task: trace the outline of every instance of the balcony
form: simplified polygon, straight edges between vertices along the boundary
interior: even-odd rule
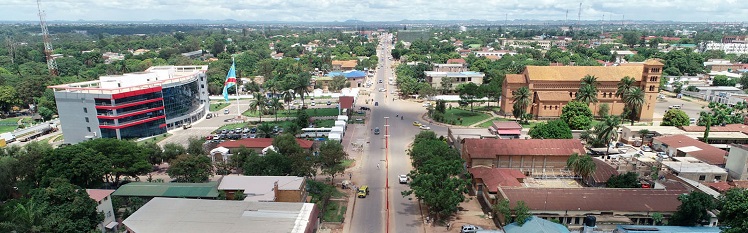
[[[153,112],[161,110],[165,110],[163,106],[160,107],[143,109],[141,109],[125,112],[119,113],[118,111],[118,115],[98,115],[97,118],[100,119],[120,119],[146,113]]]

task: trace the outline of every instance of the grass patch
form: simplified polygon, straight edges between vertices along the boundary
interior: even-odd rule
[[[352,118],[354,119],[349,119],[348,124],[365,124],[365,118]]]
[[[0,120],[0,133],[12,132],[13,131],[18,128],[18,125],[17,125],[19,118],[8,118]]]
[[[148,143],[152,143],[154,144],[159,142],[172,135],[170,133],[166,133],[164,134],[159,135],[146,139],[147,140],[142,140],[137,142],[138,145],[142,145]],[[56,138],[55,140],[57,140]]]
[[[211,103],[210,106],[210,110],[211,112],[215,112],[228,106],[229,106],[229,103],[223,102],[219,103]]]
[[[335,124],[335,120],[333,119],[326,119],[324,120],[318,119],[314,121],[314,124],[316,128],[332,128]]]
[[[354,159],[346,159],[342,161],[341,165],[342,165],[347,168],[348,168],[354,165],[355,161]]]
[[[55,139],[53,141],[53,142],[57,142],[65,140],[64,139],[64,135],[62,135],[55,137]]]
[[[338,115],[338,108],[310,108],[303,110],[311,117],[334,116]],[[278,117],[296,117],[298,114],[298,110],[291,110],[290,112],[287,110],[278,110]],[[253,117],[259,117],[258,111],[251,111],[251,110],[243,113],[244,116]],[[275,114],[263,115],[263,118],[270,117],[275,117]]]
[[[346,210],[347,207],[345,205],[341,205],[342,203],[334,201],[330,201],[329,203],[328,201],[326,208],[325,208],[323,217],[322,221],[327,222],[341,222],[343,221]]]
[[[500,107],[496,106],[479,106],[477,107],[473,107],[474,111],[479,111],[486,112],[495,111],[499,111]],[[469,109],[469,107],[466,108]]]
[[[227,124],[220,127],[216,130],[222,130],[227,129],[225,130],[240,128],[248,127],[250,125],[247,123],[233,123],[231,124]]]
[[[506,119],[504,118],[496,117],[492,118],[492,119],[477,125],[477,127],[482,128],[487,128],[491,126],[492,126],[494,121],[506,121]]]
[[[484,113],[476,112],[472,112],[468,110],[465,110],[457,108],[453,108],[451,109],[447,109],[444,115],[446,123],[457,125],[465,126],[469,126],[478,122],[488,119],[490,115]]]

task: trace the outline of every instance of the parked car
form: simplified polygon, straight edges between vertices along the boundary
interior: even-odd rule
[[[408,181],[408,176],[403,174],[404,175],[399,175],[399,183],[402,184],[406,184]]]
[[[225,109],[224,112],[224,114],[229,114],[230,112],[230,110],[229,109]]]
[[[641,147],[641,150],[647,152],[652,152],[652,150],[649,146],[645,145]]]
[[[183,129],[186,129],[191,128],[191,124],[187,123],[185,123],[182,125]]]
[[[208,113],[206,116],[206,119],[211,119],[213,115],[212,113]]]
[[[626,146],[626,144],[619,142],[617,142],[616,145],[617,148],[621,148]]]
[[[313,101],[312,103],[311,101],[311,106],[315,106],[316,104],[317,103]]]
[[[257,132],[257,128],[256,127],[252,127],[254,128],[251,128],[249,132],[253,134],[255,134]]]
[[[461,229],[460,233],[475,233],[479,230],[483,230],[483,228],[473,225],[471,225],[467,224],[469,225],[463,225],[461,228]]]
[[[657,156],[664,159],[668,159],[670,157],[664,152],[657,152]]]
[[[326,105],[330,106],[328,105],[331,105],[331,101],[327,101],[326,104]]]

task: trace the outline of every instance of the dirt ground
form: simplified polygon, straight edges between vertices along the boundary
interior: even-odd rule
[[[465,195],[467,202],[460,203],[461,210],[447,222],[451,225],[448,231],[446,224],[427,224],[426,228],[426,232],[435,233],[459,232],[462,225],[469,224],[479,226],[485,229],[498,229],[488,215],[484,214],[481,208],[480,204],[476,198],[468,195]]]

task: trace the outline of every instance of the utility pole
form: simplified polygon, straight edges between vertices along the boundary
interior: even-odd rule
[[[50,75],[54,76],[58,75],[57,65],[55,61],[52,57],[54,51],[49,34],[45,20],[45,15],[41,8],[41,0],[37,0],[38,12],[40,19],[40,26],[41,26],[44,45],[44,52],[46,57],[48,68]]]

